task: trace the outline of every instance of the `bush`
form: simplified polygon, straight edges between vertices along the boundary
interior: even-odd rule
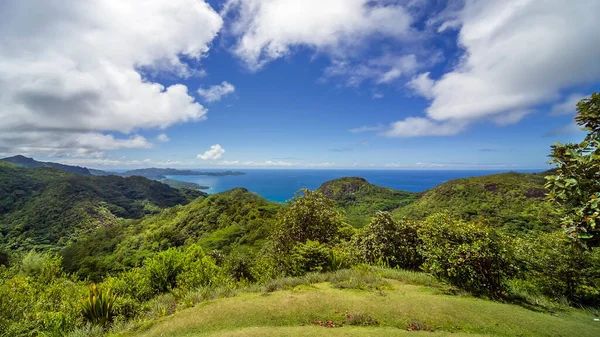
[[[175,288],[177,284],[177,276],[184,270],[184,260],[182,252],[174,248],[169,249],[158,253],[144,261],[144,267],[148,275],[152,290],[156,293],[163,293],[171,290]]]
[[[419,268],[423,261],[422,257],[418,249],[420,245],[420,241],[417,232],[417,226],[416,222],[404,221],[397,222],[393,220],[391,214],[387,212],[377,212],[370,222],[356,238],[356,248],[360,256],[364,262],[372,264],[383,262],[390,267],[397,267],[414,270]]]
[[[515,269],[506,243],[506,239],[495,230],[477,223],[464,222],[456,220],[445,214],[438,214],[428,218],[418,232],[419,237],[423,243],[421,247],[421,252],[425,259],[424,268],[438,278],[446,281],[458,287],[477,294],[484,294],[497,298],[504,295],[506,289],[505,284],[508,277],[512,275]]]
[[[572,303],[583,305],[597,305],[600,301],[600,249],[596,248],[586,250],[571,241],[561,232],[540,235],[532,239],[526,240],[522,239],[517,241],[517,258],[523,271],[521,277],[534,284],[541,293],[554,299],[564,297]]]
[[[110,289],[104,291],[100,290],[94,283],[90,287],[90,292],[88,296],[81,301],[82,313],[85,318],[92,324],[97,325],[105,326],[112,320],[113,314],[113,305],[117,296],[113,294]]]

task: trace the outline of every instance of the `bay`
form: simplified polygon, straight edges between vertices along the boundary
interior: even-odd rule
[[[242,171],[246,175],[236,176],[168,176],[169,178],[211,187],[206,193],[218,193],[238,187],[245,188],[260,195],[269,200],[277,202],[284,202],[293,197],[295,193],[302,188],[316,189],[323,183],[330,180],[343,177],[361,177],[373,184],[399,190],[404,190],[414,192],[422,192],[453,179],[507,172],[506,170],[335,170],[295,169],[247,169]],[[518,172],[535,173],[543,170],[515,170]]]

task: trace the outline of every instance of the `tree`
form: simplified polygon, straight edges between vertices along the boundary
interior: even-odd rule
[[[389,212],[377,212],[370,222],[357,237],[357,243],[356,245],[360,255],[365,262],[372,263],[385,262],[391,267],[398,267],[410,269],[418,269],[422,263],[422,258],[418,251],[420,243],[417,233],[417,223],[406,220],[402,220],[398,222],[394,221]]]
[[[275,245],[281,253],[287,253],[298,243],[305,243],[309,240],[327,244],[337,241],[343,224],[341,215],[335,208],[334,202],[319,192],[304,189],[288,202],[289,206],[281,211],[278,218],[278,222],[272,238]]]
[[[578,125],[588,132],[584,140],[579,143],[556,144],[552,146],[550,163],[556,164],[556,173],[547,177],[546,187],[549,191],[548,195],[550,199],[563,207],[562,225],[570,239],[580,243],[583,247],[598,246],[600,242],[600,231],[597,225],[600,220],[600,150],[598,146],[600,139],[600,94],[594,93],[588,98],[582,99],[577,105],[578,114],[575,119]]]

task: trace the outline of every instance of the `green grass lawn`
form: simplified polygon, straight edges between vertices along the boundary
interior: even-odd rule
[[[299,285],[292,289],[267,293],[241,293],[234,297],[208,301],[129,332],[117,336],[167,336],[171,337],[196,336],[320,336],[465,336],[600,336],[600,322],[595,322],[593,316],[583,311],[570,309],[550,313],[530,310],[517,305],[507,304],[466,296],[449,295],[436,288],[407,284],[400,281],[388,279],[389,285],[383,290],[359,290],[334,288],[329,282],[310,285]],[[314,322],[331,320],[336,323],[343,323],[347,314],[362,313],[375,319],[380,324],[369,326],[356,326],[344,325],[340,327],[328,328],[310,324]],[[425,327],[432,328],[436,332],[420,331],[406,331],[410,321],[417,321]]]

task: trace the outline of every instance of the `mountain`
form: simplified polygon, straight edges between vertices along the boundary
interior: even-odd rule
[[[108,272],[119,270],[139,265],[143,259],[155,252],[198,242],[206,252],[217,250],[227,253],[237,250],[247,255],[261,247],[269,234],[274,223],[276,214],[283,205],[270,202],[256,194],[242,188],[237,188],[197,199],[186,205],[172,207],[133,223],[124,223],[113,228],[99,228],[92,232],[74,239],[62,252],[65,269],[70,272],[78,271],[81,276],[96,279],[104,276]]]
[[[45,167],[49,167],[57,169],[62,171],[79,174],[86,175],[93,175],[87,168],[78,166],[73,166],[50,162],[43,162],[37,161],[32,158],[30,158],[20,155],[0,159],[2,161],[9,162],[22,167],[30,168]]]
[[[451,180],[425,192],[417,201],[412,204],[394,211],[394,217],[401,218],[422,219],[432,214],[446,211],[462,219],[480,221],[503,228],[512,233],[518,233],[529,230],[553,230],[558,228],[559,219],[558,208],[545,199],[546,191],[544,187],[545,181],[544,177],[546,173],[531,174],[511,172],[507,173]]]
[[[186,204],[200,196],[207,196],[200,191],[175,189],[164,184],[141,177],[97,176],[68,173],[51,167],[24,168],[13,164],[3,163],[0,167],[0,240],[0,245],[13,251],[34,249],[54,249],[65,245],[72,238],[96,227],[111,227],[123,219],[133,219],[158,212],[162,209],[180,204]]]
[[[201,185],[191,182],[187,182],[178,180],[170,179],[164,179],[159,181],[162,182],[160,183],[166,184],[174,188],[194,189],[195,190],[205,190],[210,189],[210,187]]]
[[[372,216],[378,211],[390,211],[407,205],[414,202],[419,194],[405,191],[400,191],[378,186],[371,184],[363,178],[357,177],[345,177],[323,183],[317,190],[321,192],[326,196],[335,201],[336,205],[341,209],[349,223],[356,227],[362,227],[367,224]]]
[[[142,169],[136,169],[127,171],[121,174],[121,175],[126,177],[131,176],[140,176],[145,177],[149,179],[158,180],[164,179],[168,176],[171,175],[194,176],[198,175],[211,176],[227,176],[246,175],[242,172],[229,171],[221,172],[203,172],[188,170],[183,170],[168,168],[144,168]]]

